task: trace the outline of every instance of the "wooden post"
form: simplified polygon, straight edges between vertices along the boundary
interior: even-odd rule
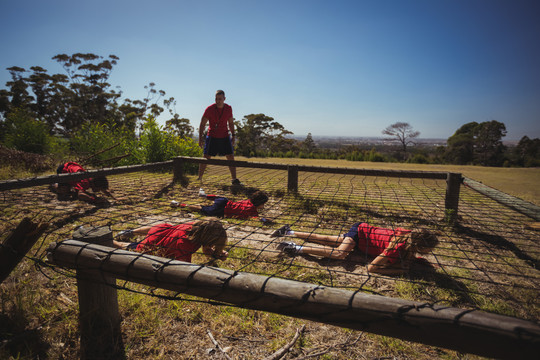
[[[93,267],[83,267],[77,269],[77,279],[79,306],[81,359],[125,359],[120,324],[121,320],[118,307],[117,291],[115,278],[107,275],[98,265]],[[87,242],[111,247],[113,239],[111,229],[105,227],[80,227],[73,233],[73,238]]]
[[[0,245],[0,284],[4,281],[22,259],[41,236],[48,226],[48,224],[35,224],[28,218],[24,218],[15,229]]]
[[[287,165],[288,175],[288,191],[291,193],[297,193],[298,191],[298,166],[293,165],[289,165],[288,167]]]
[[[182,182],[184,178],[184,161],[181,157],[177,157],[173,159],[173,182]]]
[[[458,213],[458,209],[460,192],[460,188],[462,181],[462,177],[460,173],[448,173],[447,178],[447,182],[445,202],[445,217],[446,221],[452,223],[456,221]]]

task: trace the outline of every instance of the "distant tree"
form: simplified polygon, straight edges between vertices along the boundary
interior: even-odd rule
[[[447,147],[444,158],[449,162],[457,164],[478,164],[486,166],[499,166],[503,164],[505,147],[502,143],[502,137],[506,135],[506,129],[504,124],[494,120],[480,123],[474,122],[468,123],[459,128],[447,141]]]
[[[492,121],[479,123],[475,131],[475,157],[476,163],[486,166],[501,166],[504,161],[504,153],[506,148],[502,142],[502,137],[506,136],[507,131],[504,124],[493,119]]]
[[[189,119],[184,118],[180,118],[178,114],[175,114],[172,119],[166,121],[165,130],[173,133],[181,137],[186,137],[190,138],[193,137],[193,128],[190,124]]]
[[[65,69],[65,74],[48,74],[46,70],[38,66],[33,66],[28,70],[15,66],[8,69],[13,80],[6,82],[6,89],[0,91],[0,139],[5,131],[5,122],[8,114],[17,109],[23,109],[30,112],[35,119],[46,124],[50,133],[69,135],[79,130],[83,124],[96,123],[106,124],[112,128],[124,127],[133,131],[148,114],[158,115],[175,103],[173,98],[163,100],[166,93],[162,90],[156,90],[154,82],[144,87],[148,92],[146,97],[142,100],[125,99],[122,104],[118,102],[123,92],[113,89],[108,81],[113,68],[119,59],[116,55],[109,55],[107,59],[94,54],[77,53],[72,55],[60,54],[53,57]]]
[[[385,135],[391,136],[391,139],[399,141],[401,143],[403,152],[406,153],[407,151],[407,146],[410,144],[416,144],[412,140],[420,135],[420,131],[415,131],[409,123],[401,122],[396,122],[383,130],[382,133]]]
[[[309,154],[314,152],[316,150],[317,146],[314,141],[311,133],[308,133],[308,134],[302,144],[302,148],[305,152]]]
[[[444,157],[447,162],[455,164],[472,164],[474,160],[475,130],[478,125],[475,121],[464,125],[457,130],[447,141],[447,146]]]
[[[272,118],[263,114],[251,114],[245,116],[241,122],[236,121],[235,125],[237,129],[236,134],[236,154],[246,156],[255,156],[272,152],[283,151],[293,142],[292,139],[285,138],[285,136],[292,133],[284,128],[283,126]]]
[[[534,166],[540,166],[540,138],[531,139],[527,136],[523,136],[520,140],[518,144],[515,148],[513,152],[515,156],[518,165],[527,167]]]

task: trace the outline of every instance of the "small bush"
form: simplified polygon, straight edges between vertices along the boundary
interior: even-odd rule
[[[6,122],[6,133],[4,141],[5,146],[26,152],[38,154],[44,154],[48,153],[51,137],[48,132],[46,124],[35,119],[24,109],[16,109],[8,115]]]
[[[130,165],[138,162],[134,155],[137,151],[137,144],[134,134],[130,131],[124,128],[111,129],[107,124],[86,124],[71,138],[70,142],[72,151],[81,159],[88,158],[92,156],[92,158],[88,159],[87,163],[94,166],[113,166]],[[131,154],[132,156],[124,158],[119,161],[111,163],[106,160],[123,155],[126,154]],[[100,153],[98,152],[112,147],[118,144],[119,145],[107,151]]]

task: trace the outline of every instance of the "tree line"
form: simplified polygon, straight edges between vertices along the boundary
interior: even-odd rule
[[[107,166],[110,159],[116,165],[163,161],[178,155],[201,156],[202,152],[193,139],[194,129],[189,120],[176,113],[176,100],[151,83],[145,86],[146,96],[142,99],[122,98],[122,90],[109,83],[110,74],[120,59],[112,54],[106,58],[93,54],[76,53],[71,55],[60,54],[51,58],[61,65],[65,74],[49,74],[46,69],[36,66],[26,69],[15,66],[8,68],[11,78],[0,91],[0,144],[6,147],[39,154],[48,154],[56,158],[90,158],[89,164]],[[287,157],[341,159],[356,161],[401,161],[425,163],[474,164],[494,166],[540,166],[540,140],[523,137],[517,146],[508,148],[501,142],[507,131],[504,124],[495,120],[479,123],[473,122],[463,125],[447,141],[447,146],[433,148],[420,145],[415,140],[421,134],[406,123],[398,122],[387,127],[381,132],[399,145],[368,147],[357,145],[326,147],[317,145],[310,133],[302,142],[291,138],[292,133],[273,118],[264,114],[250,114],[235,122],[237,139],[236,154],[249,157]],[[164,126],[158,125],[157,116],[168,117]]]

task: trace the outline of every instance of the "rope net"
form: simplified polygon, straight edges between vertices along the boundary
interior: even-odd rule
[[[265,190],[270,198],[260,215],[273,222],[263,222],[255,218],[245,220],[225,218],[221,221],[228,234],[228,259],[217,263],[221,268],[412,300],[435,304],[443,304],[466,309],[476,309],[531,320],[539,319],[539,247],[540,233],[525,226],[532,220],[466,187],[461,188],[458,221],[453,225],[445,221],[445,201],[446,181],[438,180],[299,172],[297,194],[287,194],[287,172],[282,170],[237,168],[243,186],[231,186],[229,169],[224,166],[209,165],[205,174],[203,187],[206,193],[225,197],[235,201],[245,200],[254,189]],[[124,230],[165,223],[176,224],[188,222],[205,217],[199,213],[171,206],[172,200],[191,205],[212,203],[198,196],[200,184],[194,175],[188,175],[189,183],[185,187],[172,182],[172,173],[165,169],[108,176],[110,187],[121,200],[106,206],[97,206],[80,201],[61,201],[45,186],[2,192],[0,231],[5,238],[24,217],[51,224],[49,229],[27,256],[45,274],[57,272],[74,277],[76,272],[57,267],[45,261],[47,248],[50,243],[72,238],[73,231],[80,226],[109,226],[115,235]],[[283,238],[270,236],[274,230],[286,224],[296,231],[332,235],[345,234],[355,222],[366,222],[371,225],[389,228],[426,229],[438,233],[439,245],[424,257],[425,263],[413,263],[408,273],[398,276],[387,276],[368,273],[366,266],[373,258],[356,250],[343,260],[321,258],[307,255],[287,256],[276,248]],[[117,287],[167,299],[179,299],[212,303],[212,300],[193,299],[180,293],[119,281]],[[209,260],[199,251],[193,255],[193,263],[203,264]],[[297,244],[303,244],[303,240],[295,239]]]

